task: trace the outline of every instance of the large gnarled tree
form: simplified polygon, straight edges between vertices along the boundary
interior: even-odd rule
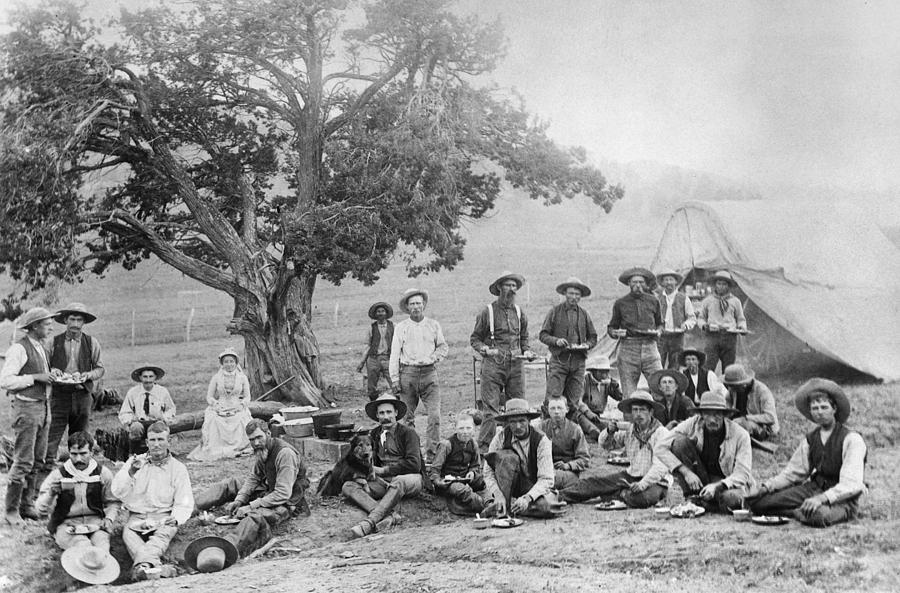
[[[349,277],[371,284],[399,251],[404,253],[411,274],[452,268],[462,257],[461,219],[480,217],[491,208],[501,189],[500,170],[509,183],[550,204],[583,193],[608,211],[623,194],[585,161],[583,151],[558,148],[515,100],[493,88],[474,84],[503,54],[503,39],[498,25],[459,15],[443,0],[386,0],[364,3],[341,0],[197,0],[192,3],[122,14],[103,32],[81,17],[78,8],[58,1],[15,11],[3,43],[6,57],[2,65],[3,128],[0,137],[0,269],[36,290],[55,278],[70,281],[119,263],[130,269],[151,255],[235,300],[229,330],[244,337],[254,392],[290,379],[281,390],[291,400],[322,404],[319,382],[290,338],[290,309],[298,313],[296,332],[314,352],[317,344],[309,323],[313,292],[319,277],[336,284]]]

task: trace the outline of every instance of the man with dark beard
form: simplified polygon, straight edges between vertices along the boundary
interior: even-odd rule
[[[203,511],[223,504],[223,510],[242,520],[237,524],[234,534],[228,538],[236,547],[242,557],[267,542],[272,537],[272,528],[299,513],[310,513],[304,494],[309,486],[306,466],[302,457],[293,446],[281,439],[272,437],[266,423],[258,419],[252,419],[245,428],[256,458],[256,463],[242,484],[235,476],[213,484],[196,497],[196,509]]]
[[[607,331],[608,336],[614,340],[619,340],[616,350],[617,363],[623,394],[628,398],[636,389],[642,372],[648,379],[652,373],[662,368],[660,353],[656,342],[663,324],[659,300],[648,291],[656,284],[655,276],[645,268],[638,267],[625,270],[619,277],[619,282],[629,287],[629,293],[615,301]]]
[[[522,355],[532,359],[536,356],[529,347],[528,319],[514,299],[526,280],[523,276],[506,271],[489,286],[489,291],[498,298],[479,312],[470,339],[471,347],[482,356],[480,397],[477,403],[483,417],[477,443],[482,453],[486,451],[496,431],[496,423],[494,419],[509,398],[523,398],[522,362],[516,355]]]

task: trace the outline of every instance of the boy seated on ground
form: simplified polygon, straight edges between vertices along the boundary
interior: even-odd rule
[[[449,510],[454,514],[467,515],[481,512],[484,507],[484,500],[481,494],[486,486],[482,474],[482,460],[479,449],[474,440],[475,427],[481,424],[481,413],[471,409],[467,409],[458,413],[456,419],[456,433],[439,442],[433,462],[429,467],[430,479],[438,494],[447,498]],[[467,482],[454,481],[448,482],[444,479],[449,476],[456,478],[464,478]]]

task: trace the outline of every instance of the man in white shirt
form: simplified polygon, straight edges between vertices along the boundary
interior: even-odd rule
[[[49,356],[43,342],[50,334],[52,325],[52,314],[46,309],[37,307],[29,310],[18,318],[16,325],[27,333],[7,350],[0,376],[0,388],[5,389],[11,398],[12,425],[15,442],[13,461],[9,471],[5,500],[5,520],[8,524],[22,526],[22,518],[38,519],[33,501],[37,478],[37,465],[45,458],[50,420],[48,400],[51,387]]]
[[[799,388],[794,399],[796,408],[817,426],[803,438],[785,468],[776,476],[764,481],[747,495],[753,513],[760,515],[787,515],[809,526],[824,527],[855,518],[858,508],[858,500],[865,491],[864,470],[867,454],[867,447],[860,434],[844,427],[851,410],[848,398],[839,385],[826,379],[812,378]]]
[[[694,309],[691,301],[684,292],[677,290],[684,277],[673,270],[668,269],[657,274],[656,278],[662,289],[658,296],[663,323],[662,330],[658,343],[658,348],[660,353],[662,368],[678,369],[679,357],[684,345],[684,333],[696,327],[696,319]]]
[[[166,374],[161,367],[146,365],[134,370],[131,375],[132,380],[141,384],[132,387],[126,394],[118,415],[119,421],[128,431],[131,444],[131,452],[144,451],[143,442],[146,428],[155,422],[161,420],[168,424],[175,418],[176,408],[168,389],[155,383]]]
[[[438,388],[435,365],[448,355],[448,346],[438,322],[424,315],[428,300],[428,291],[412,288],[404,293],[399,304],[400,310],[408,314],[409,318],[396,325],[392,340],[389,369],[393,390],[406,405],[408,410],[405,421],[411,428],[415,429],[415,412],[420,401],[424,405],[427,416],[426,443],[426,462],[431,463],[440,439],[440,393]]]

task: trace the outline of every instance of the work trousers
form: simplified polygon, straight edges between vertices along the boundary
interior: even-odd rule
[[[706,334],[705,341],[705,351],[706,357],[705,368],[716,372],[716,366],[721,361],[721,373],[728,366],[735,363],[737,350],[737,334],[725,332],[713,332]]]
[[[441,487],[436,485],[435,489],[436,493],[448,499],[448,509],[452,513],[465,516],[480,512],[484,507],[483,497],[485,486],[483,479],[479,477],[474,481],[469,484],[454,482]]]
[[[56,543],[61,549],[65,550],[78,545],[92,545],[108,552],[110,548],[110,534],[101,529],[91,534],[83,535],[70,534],[68,530],[70,526],[74,526],[87,524],[94,525],[100,525],[102,522],[102,518],[98,516],[90,516],[88,517],[79,517],[64,520],[57,528],[54,534],[54,538]]]
[[[662,368],[678,370],[680,366],[679,358],[684,348],[684,333],[676,333],[674,334],[664,334],[659,337],[658,342],[658,349],[660,356]]]
[[[563,489],[579,481],[579,473],[568,470],[564,470],[556,469],[554,473],[554,487],[558,490]]]
[[[485,356],[482,362],[481,373],[481,388],[477,403],[478,408],[482,413],[483,419],[477,441],[482,453],[486,452],[496,432],[496,423],[494,419],[508,400],[512,398],[524,398],[524,387],[522,365],[522,361],[512,357],[508,352],[504,352],[504,360],[499,362],[493,357]]]
[[[811,515],[804,515],[799,508],[806,499],[823,493],[822,489],[814,482],[808,481],[776,492],[768,493],[750,504],[751,511],[756,515],[780,515],[792,517],[805,524],[816,527],[825,527],[850,520],[856,516],[858,508],[858,497],[847,501],[821,505]]]
[[[122,538],[131,557],[134,565],[147,564],[156,567],[162,565],[162,557],[168,549],[171,541],[177,533],[177,526],[161,525],[153,533],[146,535],[139,534],[127,526],[133,522],[148,519],[147,515],[130,512],[124,509],[125,525],[122,530]],[[152,520],[159,520],[159,517],[153,516]]]
[[[71,388],[59,387],[54,387],[51,393],[50,402],[50,422],[46,454],[43,460],[48,469],[55,467],[59,445],[67,429],[69,435],[88,430],[89,421],[92,404],[92,397],[90,393],[83,389],[72,390]]]
[[[46,454],[48,433],[50,420],[49,415],[49,405],[47,401],[27,402],[13,397],[11,407],[13,421],[12,426],[15,441],[13,462],[8,473],[8,481],[22,483],[28,478],[35,479],[38,472],[37,464],[42,464]]]
[[[629,489],[632,484],[641,481],[640,477],[631,476],[627,471],[623,470],[609,474],[582,478],[573,484],[560,491],[560,498],[568,502],[583,502],[598,497],[615,497],[620,499],[632,508],[649,508],[667,496],[667,487],[657,484],[653,484],[643,491],[633,494]]]
[[[512,500],[524,495],[534,486],[534,482],[525,472],[518,455],[513,450],[501,450],[488,454],[486,460],[494,471],[496,481],[506,501],[506,508],[509,509]],[[520,515],[541,518],[550,518],[558,516],[561,512],[559,500],[554,490],[532,501],[528,508]]]
[[[583,393],[586,354],[566,351],[551,356],[549,364],[549,374],[547,380],[546,393],[544,403],[544,411],[550,397],[559,396],[565,397],[568,403],[568,408],[570,412],[577,409]]]
[[[441,402],[434,365],[418,366],[401,365],[400,372],[400,397],[408,407],[405,421],[411,428],[415,429],[415,414],[420,402],[424,405],[427,416],[427,421],[425,445],[427,462],[433,460],[440,437]]]
[[[648,379],[654,372],[662,369],[660,353],[655,340],[647,338],[626,338],[619,340],[616,352],[618,370],[623,396],[627,398],[635,391],[642,373]]]
[[[369,481],[362,478],[345,482],[342,487],[342,494],[366,512],[368,519],[374,526],[390,514],[403,498],[412,496],[422,493],[424,485],[421,474],[402,474],[386,480],[380,479]]]
[[[367,382],[367,395],[370,400],[374,400],[378,395],[378,386],[379,380],[383,377],[392,389],[392,383],[389,373],[389,366],[390,354],[382,354],[380,355],[370,355],[366,360]]]
[[[685,436],[678,433],[672,443],[671,450],[678,460],[697,475],[703,486],[722,480],[723,476],[712,475],[703,464],[700,458],[700,450],[692,440]],[[744,488],[731,488],[718,491],[713,501],[700,500],[697,504],[702,504],[707,510],[728,512],[742,507],[744,492]],[[689,488],[680,471],[676,470],[672,474],[685,496],[698,493]]]

